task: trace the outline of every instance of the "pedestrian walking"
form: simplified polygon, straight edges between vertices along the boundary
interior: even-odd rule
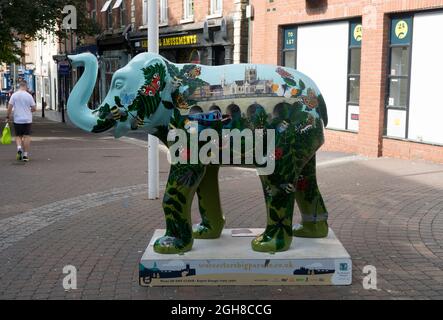
[[[17,148],[17,152],[16,159],[20,161],[22,160],[26,162],[29,161],[29,157],[31,137],[32,112],[36,112],[36,105],[34,99],[28,92],[27,84],[25,80],[19,82],[19,89],[11,96],[9,101],[6,120],[9,122],[12,114],[13,118],[15,137]]]

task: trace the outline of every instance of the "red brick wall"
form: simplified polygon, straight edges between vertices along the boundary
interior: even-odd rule
[[[325,144],[321,148],[321,150],[326,151],[339,151],[353,153],[358,153],[358,134],[351,132],[347,132],[332,130],[325,130]]]
[[[443,8],[443,0],[384,0],[362,0],[358,1],[344,0],[314,0],[318,5],[307,8],[307,0],[275,0],[271,2],[267,0],[251,0],[255,13],[252,28],[252,63],[259,63],[276,64],[280,63],[280,45],[281,40],[280,27],[291,24],[300,24],[362,17],[363,26],[362,58],[360,100],[359,134],[328,130],[326,136],[325,150],[350,151],[373,157],[387,155],[405,158],[421,158],[443,163],[443,147],[439,147],[387,139],[382,139],[384,120],[384,112],[386,75],[388,60],[389,14],[438,8]]]
[[[404,159],[421,160],[425,160],[442,163],[443,161],[443,147],[439,146],[430,145],[421,143],[417,143],[406,141],[402,141],[393,139],[383,138],[383,156],[390,157],[400,158]]]

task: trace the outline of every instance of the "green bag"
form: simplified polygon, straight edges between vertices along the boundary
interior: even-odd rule
[[[10,128],[8,123],[7,123],[4,128],[2,133],[1,140],[0,139],[1,144],[11,144],[12,141],[11,132]]]

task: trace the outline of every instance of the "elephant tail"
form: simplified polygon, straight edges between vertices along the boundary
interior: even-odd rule
[[[328,116],[327,111],[326,104],[322,95],[320,94],[318,97],[319,102],[318,109],[319,114],[323,121],[324,125],[324,127],[326,127],[328,123]]]

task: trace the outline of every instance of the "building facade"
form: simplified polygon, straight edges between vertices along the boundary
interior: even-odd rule
[[[356,1],[342,0],[250,0],[253,13],[250,33],[251,59],[253,63],[278,64],[295,68],[311,77],[321,90],[327,104],[329,119],[325,149],[330,150],[353,152],[373,157],[388,156],[410,159],[423,159],[443,163],[443,127],[440,123],[443,118],[443,95],[441,75],[443,71],[443,37],[439,34],[443,27],[443,1],[363,0]]]
[[[212,65],[246,62],[248,58],[248,21],[245,17],[247,0],[158,0],[159,6],[159,53],[172,62],[181,63],[191,62]],[[120,68],[127,64],[130,59],[139,53],[147,50],[148,0],[87,0],[91,17],[97,21],[103,31],[97,38],[97,54],[99,58],[99,75],[100,99],[104,96],[109,88],[113,73]]]

